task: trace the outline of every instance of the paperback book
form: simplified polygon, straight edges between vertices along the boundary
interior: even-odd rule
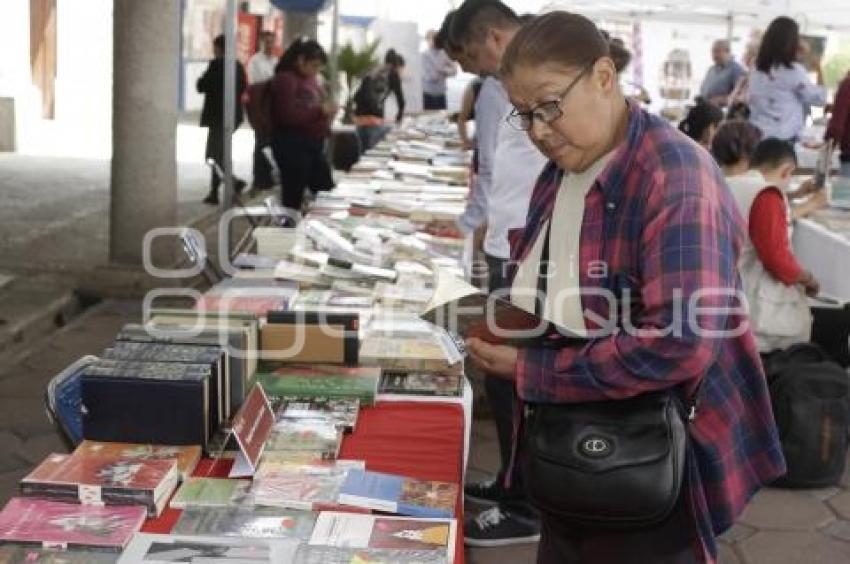
[[[417,372],[383,371],[379,388],[379,394],[408,395],[444,397],[458,397],[462,395],[463,385],[463,376],[459,374],[452,374],[433,372]]]
[[[314,511],[338,507],[337,502],[338,495],[345,479],[346,473],[329,470],[319,471],[291,470],[293,471],[268,472],[255,478],[253,491],[255,505],[271,506]]]
[[[146,507],[150,516],[159,516],[180,480],[176,460],[147,460],[109,456],[71,455],[51,454],[19,483],[23,495],[87,504],[128,505],[141,505]]]
[[[323,459],[333,460],[337,457],[343,435],[334,422],[322,419],[291,419],[277,422],[265,448],[266,452],[283,451],[308,451]]]
[[[356,398],[306,398],[289,396],[283,398],[277,413],[277,422],[285,421],[314,420],[326,421],[346,432],[351,432],[355,428],[360,408],[360,400]]]
[[[225,507],[237,505],[243,502],[247,497],[251,484],[250,480],[222,478],[192,477],[182,484],[169,504],[172,508],[182,509],[193,507]]]
[[[192,535],[171,535],[136,533],[117,564],[163,564],[176,562],[198,564],[279,564],[293,561],[300,542],[292,539],[274,539],[229,537],[215,538]]]
[[[124,443],[114,443],[85,440],[76,448],[75,453],[84,456],[106,456],[122,458],[145,460],[175,460],[182,479],[186,480],[190,476],[201,457],[201,446],[170,446]]]
[[[123,506],[107,507],[25,498],[12,498],[0,513],[0,540],[5,542],[34,543],[50,547],[70,547],[108,549],[118,551],[127,545],[134,532],[138,531],[146,517],[145,508],[138,506]]]
[[[4,564],[115,564],[119,555],[115,553],[96,550],[70,549],[66,550],[23,545],[6,545],[0,547],[0,561]]]
[[[221,508],[199,507],[190,507],[183,511],[171,534],[223,537],[230,536],[252,538],[288,538],[306,541],[310,538],[317,517],[315,513],[293,509],[270,508],[251,506]]]
[[[456,521],[452,519],[421,519],[336,512],[329,511],[320,513],[309,545],[331,546],[347,548],[359,548],[405,550],[435,550],[444,555],[449,563],[453,562],[456,538]]]
[[[345,548],[326,546],[301,545],[298,549],[294,564],[447,564],[446,554],[441,551],[435,550],[402,550],[359,548]]]
[[[340,503],[357,507],[415,517],[438,518],[453,518],[458,498],[459,488],[457,484],[437,481],[424,481],[396,475],[351,469],[348,473],[338,498]]]

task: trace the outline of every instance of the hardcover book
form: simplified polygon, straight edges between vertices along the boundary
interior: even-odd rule
[[[230,536],[252,538],[291,538],[305,541],[309,540],[317,517],[316,513],[291,509],[269,508],[249,506],[223,508],[191,507],[183,511],[172,532],[174,534],[222,537]]]
[[[53,547],[71,547],[121,550],[128,543],[134,532],[138,531],[146,517],[145,508],[138,506],[127,506],[105,507],[27,498],[12,498],[0,513],[0,540],[6,542],[35,543]]]
[[[444,555],[449,563],[453,562],[456,538],[456,521],[452,519],[420,519],[335,512],[322,512],[319,516],[309,545],[333,546],[337,547],[403,550],[435,550]]]
[[[51,454],[20,482],[21,492],[27,496],[44,497],[57,500],[93,504],[124,505],[144,505],[151,516],[158,516],[180,480],[176,460],[147,460],[107,456]]]
[[[415,372],[383,371],[379,388],[379,394],[415,395],[447,397],[458,397],[462,395],[463,385],[463,376],[458,374],[451,374],[431,372]]]
[[[220,347],[169,343],[142,343],[122,341],[118,341],[100,355],[104,359],[128,361],[166,362],[188,364],[208,365],[212,373],[211,380],[212,391],[211,398],[214,403],[211,415],[217,416],[217,421],[212,422],[211,434],[215,432],[218,427],[230,418],[230,391],[229,372],[226,365],[224,355]]]
[[[294,396],[305,398],[358,398],[364,405],[372,405],[377,391],[381,370],[376,367],[348,367],[328,365],[285,365],[270,372],[258,373],[257,380],[263,387],[269,396],[281,397]]]
[[[217,415],[212,414],[217,407],[210,365],[108,360],[103,359],[85,369],[82,379],[83,429],[85,439],[109,442],[128,442],[148,444],[200,445],[206,449]]]
[[[418,480],[402,476],[358,470],[350,470],[338,497],[340,503],[363,508],[415,517],[438,518],[453,518],[458,498],[459,488],[457,484],[444,482]]]
[[[289,539],[273,539],[226,537],[216,538],[197,536],[136,533],[117,564],[161,564],[179,562],[184,563],[229,564],[276,564],[290,562],[294,560],[300,541]]]
[[[261,347],[263,359],[294,363],[332,363],[354,365],[358,364],[359,333],[360,319],[358,313],[311,311],[270,311],[267,320],[261,331]]]
[[[243,351],[247,351],[248,341],[248,329],[243,327],[211,327],[204,324],[197,328],[184,325],[170,324],[157,324],[149,323],[148,325],[134,324],[126,324],[116,337],[116,341],[191,344],[220,347],[223,351],[226,364],[225,376],[229,386],[230,405],[228,407],[228,413],[235,413],[247,392],[253,372],[249,374],[248,357]]]
[[[221,478],[192,477],[182,484],[169,504],[172,508],[182,509],[195,506],[208,507],[224,507],[237,505],[243,502],[248,495],[251,484],[250,480]]]
[[[583,339],[575,334],[517,306],[507,300],[489,295],[460,279],[438,270],[436,289],[430,302],[425,306],[422,318],[454,334],[460,335],[465,339],[475,337],[488,342],[523,347],[533,346],[549,348],[581,343]]]
[[[182,479],[185,480],[190,476],[201,457],[201,446],[171,446],[125,443],[115,443],[84,440],[75,450],[75,454],[83,456],[107,456],[119,458],[150,460],[176,460]]]

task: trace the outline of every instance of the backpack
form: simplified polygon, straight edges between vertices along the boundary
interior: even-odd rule
[[[355,111],[355,115],[371,115],[383,117],[384,111],[384,103],[390,92],[389,81],[390,70],[388,66],[383,66],[378,69],[366,75],[361,82],[354,96]]]
[[[245,108],[248,120],[255,132],[258,138],[262,142],[267,142],[271,140],[272,134],[274,127],[274,118],[273,107],[274,107],[273,84],[274,78],[249,85],[246,91],[247,98]]]
[[[788,472],[773,484],[780,487],[797,488],[816,488],[832,485],[840,481],[846,462],[848,434],[850,419],[850,384],[847,373],[836,363],[830,360],[822,349],[810,343],[801,343],[767,356],[765,368],[771,401]]]

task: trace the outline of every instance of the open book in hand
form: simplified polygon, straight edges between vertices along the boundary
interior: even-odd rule
[[[585,339],[568,330],[523,309],[502,298],[489,295],[453,275],[438,269],[436,275],[435,291],[420,317],[454,334],[460,335],[465,339],[475,337],[491,343],[509,345],[517,347],[557,348],[581,344]]]

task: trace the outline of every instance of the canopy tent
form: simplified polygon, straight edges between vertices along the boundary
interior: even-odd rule
[[[545,9],[565,9],[600,18],[629,17],[642,20],[652,20],[689,23],[725,23],[730,26],[766,26],[775,16],[786,15],[797,20],[803,32],[818,32],[829,31],[850,32],[850,0],[821,0],[816,3],[806,0],[701,0],[652,0],[645,2],[634,0],[560,0],[535,2],[516,1],[508,3],[519,9],[532,9],[538,7]],[[538,4],[533,7],[526,4]]]

